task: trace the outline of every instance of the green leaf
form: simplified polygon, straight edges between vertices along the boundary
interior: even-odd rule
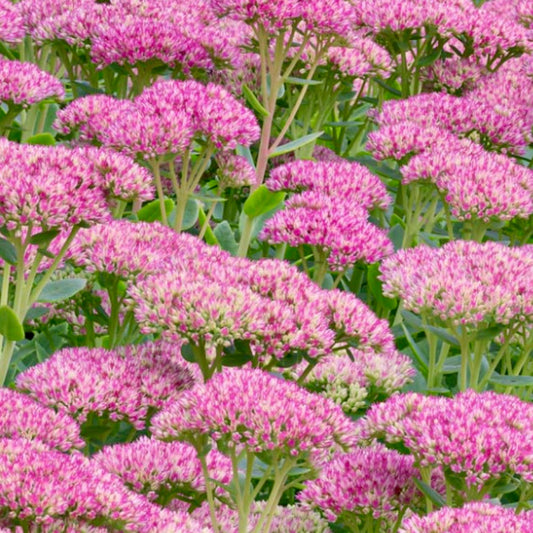
[[[70,278],[66,279],[49,282],[43,289],[37,301],[44,302],[53,302],[63,300],[72,296],[80,291],[85,287],[87,280],[82,278]]]
[[[314,141],[323,135],[324,131],[320,131],[306,135],[300,138],[285,144],[279,146],[273,151],[269,155],[270,158],[272,158],[288,153],[292,152]]]
[[[204,239],[207,244],[214,245],[219,245],[218,241],[209,224],[207,224],[206,229],[204,236]],[[207,219],[205,211],[199,206],[199,214],[198,219],[200,227],[203,227]]]
[[[77,91],[79,97],[88,95],[97,94],[103,94],[104,92],[103,90],[96,88],[92,86],[87,82],[73,81],[71,84],[76,87]],[[125,71],[120,73],[128,75],[127,71]],[[112,69],[114,66],[112,64]]]
[[[56,144],[55,138],[52,134],[48,133],[42,133],[34,135],[26,140],[26,144],[34,145],[53,146]]]
[[[397,300],[384,296],[383,291],[383,286],[381,280],[378,278],[379,274],[379,266],[376,262],[368,267],[367,276],[367,281],[370,292],[379,304],[385,309],[392,310],[397,306]]]
[[[6,305],[0,306],[0,334],[5,337],[9,341],[18,341],[24,339],[25,336],[23,327],[21,323],[13,309]]]
[[[0,258],[4,260],[7,263],[14,265],[17,261],[17,255],[15,247],[8,241],[6,239],[0,238]]]
[[[29,241],[32,244],[43,246],[47,246],[53,239],[59,235],[60,231],[58,230],[50,230],[32,235]]]
[[[515,387],[525,387],[533,385],[533,376],[505,376],[494,373],[491,377],[489,381],[494,384]]]
[[[285,82],[289,84],[296,85],[319,85],[323,84],[323,80],[317,80],[311,79],[309,80],[305,78],[301,78],[289,76],[289,77],[285,78]]]
[[[286,193],[281,191],[275,192],[270,191],[265,185],[261,185],[252,193],[244,203],[243,210],[246,215],[251,218],[255,218],[273,209],[277,206],[284,200]]]
[[[384,88],[386,91],[395,96],[399,97],[403,96],[400,90],[390,85],[389,85],[379,78],[375,77],[374,80],[377,84]]]
[[[433,504],[439,508],[446,506],[446,501],[442,496],[423,481],[415,478],[412,478],[414,482],[419,489],[426,497],[430,499]]]
[[[189,198],[185,207],[185,209],[182,224],[182,230],[186,230],[190,228],[195,225],[198,220],[199,214],[199,208],[198,201],[194,199]]]
[[[427,372],[428,366],[428,356],[423,352],[418,344],[414,340],[412,336],[406,326],[402,323],[401,325],[404,332],[406,338],[412,351],[418,362],[423,371]]]
[[[264,117],[267,117],[269,114],[265,107],[261,104],[253,92],[244,84],[242,88],[246,100],[254,110]]]
[[[393,244],[395,251],[397,251],[402,248],[402,245],[404,237],[405,231],[401,224],[396,224],[389,230],[388,235],[389,238]]]
[[[238,248],[238,244],[236,241],[234,233],[228,221],[225,220],[218,224],[215,228],[213,232],[221,248],[229,252],[233,255],[237,253]]]
[[[138,220],[146,222],[162,221],[161,211],[160,206],[159,200],[155,200],[143,206],[137,213]],[[164,206],[167,217],[168,217],[174,208],[175,204],[173,200],[169,198],[165,198],[164,202]]]

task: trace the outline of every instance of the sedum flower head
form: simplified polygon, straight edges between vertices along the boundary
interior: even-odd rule
[[[200,493],[205,492],[205,483],[202,471],[202,466],[194,447],[188,443],[178,442],[164,442],[143,436],[131,443],[108,446],[94,456],[94,460],[105,470],[117,475],[121,478],[127,487],[134,491],[146,495],[150,501],[156,501],[161,494],[164,498],[167,493],[173,494],[177,499],[181,495],[186,498],[191,490]],[[206,461],[210,475],[220,483],[228,485],[231,481],[233,474],[231,460],[216,450],[211,450],[207,455]]]
[[[520,322],[531,323],[533,316],[533,289],[531,283],[533,268],[533,247],[528,245],[521,247],[508,247],[501,243],[487,242],[482,244],[470,241],[452,241],[439,248],[431,248],[424,245],[408,250],[401,250],[384,260],[380,267],[384,291],[387,296],[400,297],[406,309],[457,325],[461,324],[475,328],[480,324],[507,324]]]
[[[24,23],[21,15],[19,5],[11,3],[11,0],[0,0],[0,40],[12,44],[16,44],[22,41],[25,35]]]
[[[24,439],[0,439],[0,470],[3,474],[0,478],[0,506],[3,523],[12,526],[29,522],[34,524],[46,526],[57,521],[98,521],[114,528],[137,532],[164,531],[183,531],[179,526],[185,522],[185,517],[164,510],[150,503],[143,497],[127,490],[116,476],[103,470],[98,464],[79,454],[67,455],[54,450],[45,450]]]
[[[55,411],[35,401],[28,396],[7,388],[0,388],[0,403],[2,407],[0,414],[0,438],[23,438],[29,440],[34,440],[62,451],[67,451],[85,446],[80,436],[80,427],[71,417],[66,414]]]
[[[193,385],[192,374],[174,361],[175,348],[164,343],[130,346],[114,350],[108,350],[97,348],[69,348],[58,351],[46,361],[28,369],[17,377],[17,388],[27,391],[40,402],[70,414],[80,422],[84,422],[91,412],[101,416],[107,415],[112,421],[125,419],[138,429],[144,428],[148,416],[155,410],[160,409],[178,397],[183,390]]]
[[[366,518],[381,519],[386,523],[392,525],[398,519],[398,515],[407,507],[419,504],[421,499],[414,481],[419,475],[411,455],[402,455],[394,450],[390,450],[381,445],[376,445],[366,448],[360,448],[348,453],[339,453],[323,466],[317,479],[306,482],[304,489],[297,497],[304,506],[321,510],[329,521],[334,522],[339,516],[348,514],[355,515],[355,520],[364,525]]]
[[[533,432],[533,406],[513,396],[491,392],[478,393],[469,390],[450,398],[426,396],[416,393],[394,395],[384,403],[376,404],[368,411],[366,417],[359,422],[361,437],[365,439],[381,438],[390,443],[401,442],[413,453],[418,467],[442,467],[451,475],[460,475],[467,486],[480,489],[488,482],[497,480],[507,474],[520,476],[527,482],[533,481],[533,469],[531,444]]]
[[[215,375],[207,383],[201,384],[186,392],[172,405],[153,418],[151,430],[155,437],[166,440],[177,439],[184,440],[202,434],[209,435],[222,446],[243,446],[251,452],[263,452],[270,451],[293,457],[307,457],[308,452],[335,447],[350,448],[354,441],[353,424],[334,403],[327,399],[304,390],[297,385],[258,369],[227,369]]]
[[[25,107],[48,98],[61,99],[65,96],[64,89],[60,81],[49,73],[43,71],[33,63],[28,63],[17,61],[11,61],[4,59],[0,59],[0,100],[9,104],[19,105]]]
[[[529,533],[533,527],[533,511],[528,511],[518,514],[511,508],[507,508],[489,503],[471,502],[460,508],[444,507],[425,516],[412,515],[404,519],[398,533],[477,533],[481,532],[494,533]]]

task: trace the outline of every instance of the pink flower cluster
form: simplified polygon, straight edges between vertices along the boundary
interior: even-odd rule
[[[25,107],[48,98],[62,99],[65,93],[62,85],[60,81],[49,73],[43,71],[33,63],[26,63],[18,61],[12,61],[0,59],[0,100],[8,103]]]
[[[75,266],[84,268],[87,273],[100,272],[114,275],[118,277],[132,281],[136,279],[158,271],[164,268],[165,259],[179,252],[181,248],[197,245],[197,239],[187,234],[178,234],[171,229],[159,223],[133,222],[122,219],[80,230],[73,241],[66,255],[66,259],[71,261]]]
[[[386,102],[377,118],[380,129],[370,134],[368,147],[378,159],[391,158],[399,160],[411,152],[415,152],[428,148],[428,144],[404,140],[406,135],[410,137],[411,128],[419,129],[424,136],[435,132],[432,138],[436,139],[448,132],[458,136],[466,136],[490,149],[516,152],[521,153],[531,140],[531,128],[533,124],[533,114],[531,110],[533,81],[519,65],[487,78],[481,87],[461,97],[457,97],[442,93],[431,93],[414,96],[407,99]],[[498,96],[506,93],[504,87],[509,87],[508,95],[503,97]],[[394,149],[398,146],[403,146],[401,153]]]
[[[280,261],[266,259],[259,261],[235,258],[217,248],[213,248],[189,237],[190,245],[177,247],[175,254],[162,257],[166,269],[139,280],[127,290],[134,304],[135,316],[144,333],[160,332],[162,337],[176,341],[184,338],[195,343],[228,346],[238,339],[249,341],[256,354],[281,358],[290,351],[305,350],[312,358],[328,353],[337,345],[344,347],[348,341],[358,349],[390,353],[395,351],[393,339],[388,326],[353,295],[322,290],[296,269]]]
[[[110,218],[110,204],[116,195],[127,193],[126,199],[136,198],[147,199],[152,197],[152,187],[148,181],[149,175],[131,160],[117,154],[109,156],[98,150],[68,149],[62,146],[52,147],[25,145],[0,140],[0,153],[3,163],[0,173],[0,225],[19,236],[29,227],[35,230],[68,229],[81,223],[90,224],[105,222]]]
[[[6,388],[0,388],[0,395],[0,438],[5,439],[23,438],[29,440],[34,440],[48,447],[56,448],[62,451],[67,451],[85,446],[80,436],[80,429],[78,424],[67,414],[57,412],[36,402],[26,395]]]
[[[509,474],[519,476],[530,484],[533,480],[533,406],[513,396],[491,392],[477,393],[469,389],[451,398],[428,396],[412,393],[394,395],[384,403],[375,404],[358,424],[361,438],[371,440],[379,437],[389,443],[402,442],[414,456],[418,467],[443,467],[448,475],[457,475],[464,479],[467,488],[474,487],[481,491],[485,484],[499,479]]]
[[[300,504],[283,506],[279,505],[275,508],[272,522],[269,529],[269,533],[332,533],[326,520],[317,512],[312,511]],[[239,518],[237,510],[225,505],[221,504],[216,507],[215,514],[221,529],[225,533],[239,533]],[[249,530],[256,527],[266,506],[266,501],[256,501],[252,503],[248,522]],[[190,514],[197,522],[208,527],[212,524],[208,505],[205,503]]]
[[[445,138],[437,141],[427,150],[413,156],[407,164],[401,168],[404,184],[422,180],[434,183],[445,199],[453,216],[460,220],[475,218],[488,222],[492,219],[509,220],[516,217],[527,218],[533,213],[533,171],[504,155],[485,151],[480,146],[465,139],[461,141]]]
[[[100,452],[94,456],[94,461],[107,471],[120,477],[127,487],[136,492],[143,494],[151,501],[156,501],[161,494],[174,494],[174,498],[186,497],[191,489],[199,493],[205,492],[205,482],[200,461],[197,456],[196,450],[190,444],[181,442],[164,442],[146,437],[142,437],[131,443],[107,446]],[[232,464],[230,459],[215,450],[211,450],[206,457],[207,466],[211,477],[221,484],[229,485],[233,476]]]
[[[57,451],[44,449],[25,439],[0,439],[0,470],[4,473],[0,478],[0,524],[11,526],[28,522],[38,525],[48,526],[59,520],[68,522],[85,522],[98,521],[112,527],[142,533],[154,531],[192,531],[185,527],[188,519],[186,514],[172,513],[150,503],[143,497],[127,490],[115,475],[107,472],[96,463],[79,454],[67,455]]]
[[[335,355],[323,357],[313,369],[302,385],[313,392],[319,392],[341,406],[346,414],[356,413],[370,404],[378,397],[389,396],[403,387],[406,383],[410,382],[415,374],[415,370],[409,357],[393,351],[382,354],[374,352],[366,352],[362,350],[351,350],[352,360],[348,357],[340,357]],[[299,364],[291,373],[297,372],[300,368]]]
[[[70,45],[89,48],[92,60],[99,66],[106,66],[114,63],[122,65],[150,64],[157,67],[164,63],[189,75],[192,69],[210,70],[222,62],[236,67],[242,60],[237,45],[244,41],[239,25],[219,21],[207,2],[157,0],[145,3],[134,0],[123,0],[103,3],[86,0],[81,1],[63,0],[59,2],[37,2],[33,0],[22,0],[19,10],[28,32],[37,43],[64,41]]]
[[[216,155],[216,160],[218,167],[219,190],[223,190],[227,188],[240,188],[252,185],[256,183],[256,176],[255,169],[245,156],[235,155],[230,152],[223,152]]]
[[[180,347],[163,343],[135,345],[113,350],[82,348],[66,348],[55,353],[47,360],[26,370],[17,377],[17,387],[27,392],[44,405],[52,406],[72,416],[83,423],[91,413],[117,420],[125,419],[137,429],[143,429],[149,416],[154,412],[169,404],[179,396],[183,390],[191,387],[195,381],[188,370],[176,362],[176,354]]]
[[[298,494],[298,499],[304,506],[321,510],[329,521],[335,522],[340,515],[352,515],[355,521],[365,525],[367,516],[376,520],[381,519],[392,526],[406,507],[418,507],[422,499],[413,480],[420,475],[414,464],[413,457],[390,450],[381,445],[375,445],[367,448],[359,448],[349,453],[339,453],[322,468],[317,479],[306,482],[304,489]],[[385,530],[385,524],[381,521],[381,527]]]
[[[218,15],[245,21],[255,29],[261,27],[265,29],[270,34],[275,34],[290,27],[295,27],[299,25],[302,32],[310,31],[319,36],[335,34],[344,36],[350,33],[351,25],[355,22],[353,9],[350,3],[344,0],[315,0],[311,2],[304,0],[283,0],[273,3],[268,0],[211,0],[211,4]]]
[[[388,296],[401,298],[405,309],[457,325],[461,324],[475,328],[481,324],[531,323],[533,319],[533,288],[531,281],[533,274],[533,246],[508,247],[501,243],[487,242],[482,244],[468,241],[452,241],[439,248],[432,248],[422,245],[412,249],[400,250],[385,260],[380,267],[384,293]]]
[[[20,43],[23,39],[25,34],[23,20],[17,5],[12,3],[11,0],[0,0],[0,40],[12,44]]]
[[[55,127],[65,135],[79,130],[81,140],[95,141],[105,146],[147,159],[167,154],[180,154],[189,148],[193,139],[209,141],[217,148],[233,149],[237,144],[248,145],[259,139],[260,129],[252,112],[239,102],[223,87],[213,84],[204,85],[194,81],[161,80],[147,89],[132,102],[113,99],[105,95],[94,95],[76,100],[57,114]]]
[[[517,514],[513,509],[487,503],[471,502],[460,508],[445,507],[426,516],[412,515],[403,521],[398,533],[477,533],[481,532],[494,533],[528,533],[533,530],[533,512],[528,511]]]
[[[368,210],[375,208],[384,208],[391,202],[385,188],[377,176],[372,175],[367,169],[356,163],[296,161],[274,169],[266,183],[270,190],[304,191],[292,196],[286,203],[285,209],[276,213],[272,218],[267,221],[260,235],[261,239],[273,244],[287,243],[294,247],[310,245],[326,252],[331,270],[343,271],[359,261],[373,263],[392,253],[392,245],[385,232],[368,221]]]
[[[229,447],[244,447],[252,453],[273,451],[291,457],[306,458],[310,452],[339,447],[347,450],[352,447],[356,439],[353,422],[330,400],[308,392],[295,384],[258,369],[227,369],[216,374],[206,383],[196,385],[190,390],[183,393],[175,402],[155,416],[152,420],[151,432],[157,438],[164,440],[186,440],[202,435],[209,435],[220,444]]]

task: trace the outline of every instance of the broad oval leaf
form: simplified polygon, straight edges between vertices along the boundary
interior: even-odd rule
[[[18,341],[24,339],[25,335],[23,326],[12,308],[6,305],[0,306],[0,334],[5,337],[9,341]]]
[[[52,281],[46,284],[38,298],[37,301],[42,302],[53,302],[62,300],[70,297],[74,295],[85,287],[87,280],[80,278],[69,278],[61,280]]]
[[[270,191],[265,185],[261,185],[252,193],[244,203],[243,210],[246,215],[251,218],[255,218],[269,211],[279,205],[284,200],[286,193],[281,191],[275,192]]]

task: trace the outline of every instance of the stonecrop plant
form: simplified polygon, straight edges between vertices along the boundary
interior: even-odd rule
[[[533,520],[533,2],[523,0],[0,0],[0,532],[30,533],[532,533]]]

